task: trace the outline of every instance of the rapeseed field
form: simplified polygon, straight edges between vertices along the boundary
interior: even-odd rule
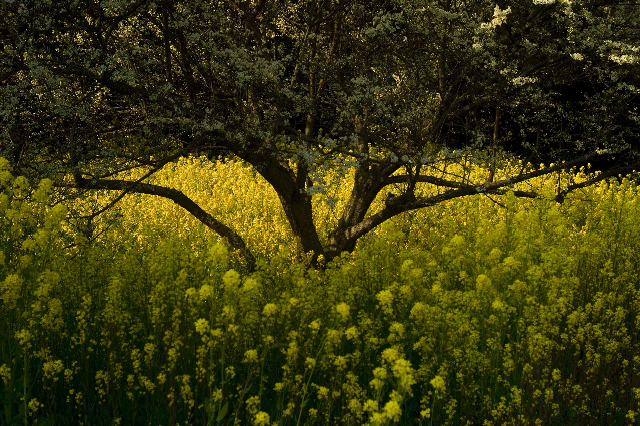
[[[611,180],[575,192],[561,205],[552,200],[558,183],[585,176],[556,175],[529,183],[544,195],[536,199],[518,199],[512,194],[463,198],[399,216],[361,240],[353,253],[348,253],[319,269],[309,268],[297,250],[275,193],[256,173],[240,161],[190,158],[169,165],[152,179],[181,190],[224,223],[233,225],[259,259],[257,271],[249,273],[238,255],[229,251],[224,242],[170,201],[134,194],[127,196],[112,211],[95,219],[89,228],[73,218],[93,207],[107,204],[113,194],[95,193],[67,202],[54,189],[51,181],[33,182],[12,175],[8,162],[0,159],[0,333],[1,425],[76,425],[538,425],[635,424],[640,415],[640,199],[636,185],[627,179]],[[352,171],[329,171],[323,176],[325,188],[314,196],[316,218],[322,238],[338,220],[334,212],[348,199],[340,182],[352,178]],[[503,175],[518,169],[516,165],[504,165]],[[425,183],[422,192],[436,191]]]

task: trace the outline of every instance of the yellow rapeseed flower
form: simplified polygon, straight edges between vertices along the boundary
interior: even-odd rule
[[[396,334],[400,337],[404,336],[405,329],[403,324],[398,322],[393,322],[389,328],[390,333],[395,334]]]
[[[378,409],[378,404],[376,401],[369,399],[364,403],[363,410],[365,411],[369,411],[376,412]]]
[[[378,378],[375,378],[370,381],[370,386],[377,391],[381,390],[384,385],[384,381]]]
[[[353,326],[352,326],[345,331],[345,336],[347,340],[351,340],[357,338],[359,334],[357,327]]]
[[[17,332],[16,332],[15,336],[18,340],[20,346],[25,347],[31,347],[31,346],[30,342],[33,336],[32,335],[29,330],[24,329]]]
[[[9,383],[11,379],[11,368],[6,365],[7,364],[2,364],[0,367],[0,377],[5,384]]]
[[[209,285],[205,284],[206,285],[202,285],[199,291],[200,297],[204,300],[212,298],[214,294],[213,287]]]
[[[350,314],[350,308],[348,304],[344,303],[339,303],[336,307],[337,312],[342,316],[342,318],[346,320],[349,316]]]
[[[325,387],[321,386],[318,386],[317,389],[318,399],[322,400],[323,399],[327,398],[329,393],[329,389]]]
[[[394,376],[398,378],[400,383],[400,387],[405,390],[409,391],[411,386],[416,383],[413,374],[413,369],[411,365],[410,361],[401,358],[396,360],[393,364],[392,370],[394,374]]]
[[[436,375],[430,382],[436,392],[444,392],[445,390],[446,384],[444,378],[438,375]]]
[[[259,285],[256,279],[252,278],[246,278],[244,282],[242,289],[247,292],[251,292],[259,288]]]
[[[227,260],[228,256],[228,250],[224,245],[220,244],[214,244],[210,249],[208,254],[210,259],[213,263],[223,263]]]
[[[258,361],[258,355],[257,350],[253,349],[250,349],[245,352],[244,358],[243,362],[248,363],[253,363]]]
[[[416,302],[412,308],[410,312],[410,317],[418,321],[422,321],[425,320],[428,313],[428,309],[427,305],[421,302]]]
[[[45,379],[49,379],[53,378],[54,381],[58,380],[56,376],[60,374],[64,369],[63,363],[60,359],[55,361],[48,361],[43,364],[43,371]]]
[[[277,305],[273,303],[269,303],[265,305],[262,312],[264,316],[270,317],[274,315],[277,311]]]
[[[320,325],[321,325],[319,320],[313,320],[308,326],[312,331],[316,332],[320,329]]]
[[[37,399],[34,398],[30,400],[29,405],[29,410],[31,413],[35,413],[39,408],[44,406],[44,404],[38,402]]]
[[[312,369],[315,367],[316,363],[316,359],[308,357],[307,357],[305,361],[305,365],[307,369]]]
[[[504,309],[504,303],[498,299],[495,299],[492,304],[492,308],[497,311],[503,311]]]
[[[391,348],[385,349],[382,354],[382,358],[386,361],[391,364],[399,358],[400,358],[400,354],[399,354],[397,349],[393,347]]]
[[[254,422],[256,426],[266,426],[270,424],[270,418],[268,414],[265,412],[261,411],[256,414],[256,415],[254,419]]]
[[[390,290],[384,290],[379,292],[376,296],[380,304],[380,305],[389,306],[393,301],[393,295]]]
[[[384,410],[384,414],[386,418],[396,423],[399,422],[402,412],[401,408],[399,404],[396,400],[391,400],[385,404]]]
[[[224,274],[222,278],[223,282],[227,288],[236,288],[240,282],[240,277],[239,273],[232,269],[231,269]]]
[[[476,290],[480,292],[489,290],[491,287],[491,280],[486,275],[482,274],[480,274],[476,279]]]
[[[347,359],[343,356],[337,356],[335,360],[334,359],[334,364],[338,369],[342,369],[346,368],[347,364]]]
[[[209,322],[205,319],[201,318],[195,322],[195,326],[196,330],[199,334],[203,335],[209,331],[210,329]]]

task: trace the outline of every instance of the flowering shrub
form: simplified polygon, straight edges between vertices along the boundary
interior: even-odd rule
[[[202,160],[183,161],[156,179],[177,179],[186,193],[204,185],[218,194],[205,206],[227,220],[244,222],[247,240],[264,256],[257,272],[247,276],[233,253],[179,210],[161,200],[136,195],[124,200],[122,222],[90,244],[70,231],[63,205],[49,205],[52,186],[47,180],[32,188],[25,179],[11,176],[7,163],[0,160],[0,320],[3,423],[72,424],[262,425],[335,424],[633,424],[640,413],[639,343],[640,303],[640,205],[636,186],[627,180],[607,182],[581,191],[582,201],[519,200],[511,194],[496,202],[478,195],[398,217],[362,240],[353,254],[345,254],[320,271],[292,261],[292,241],[274,194],[264,191],[260,180],[240,163],[226,162],[205,170]],[[250,193],[229,192],[228,175],[253,186]],[[316,213],[332,219],[323,206],[325,194],[318,194]],[[553,190],[554,183],[542,180],[534,184]],[[337,189],[333,196],[340,202],[347,197]]]

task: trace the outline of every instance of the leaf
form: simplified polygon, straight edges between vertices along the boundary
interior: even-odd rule
[[[228,407],[229,405],[228,400],[223,406],[218,414],[216,421],[217,422],[221,421],[224,418],[228,411]]]

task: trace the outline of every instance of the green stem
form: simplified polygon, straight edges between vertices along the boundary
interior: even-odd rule
[[[12,406],[13,402],[11,400],[11,386],[13,382],[13,361],[12,363],[9,356],[8,366],[11,366],[11,375],[9,379],[4,383],[5,393],[5,397],[3,402],[5,410],[5,417],[6,425],[10,423],[12,416]],[[7,342],[4,338],[2,341],[2,359],[3,361],[7,359],[6,348],[6,344]],[[4,329],[2,334],[4,335]]]
[[[28,416],[27,393],[27,371],[28,365],[27,354],[26,349],[23,356],[24,360],[24,367],[23,382],[23,386],[24,420],[24,426],[28,426]]]

